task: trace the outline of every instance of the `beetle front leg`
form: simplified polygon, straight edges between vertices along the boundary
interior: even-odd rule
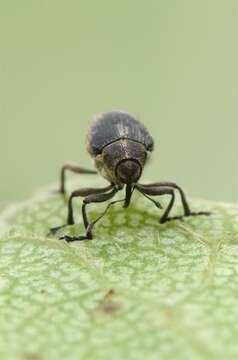
[[[157,195],[163,195],[170,194],[171,196],[171,200],[168,206],[160,220],[161,223],[172,220],[183,220],[183,217],[202,215],[210,215],[210,212],[200,211],[202,212],[193,212],[191,211],[189,206],[185,195],[183,191],[179,186],[174,183],[166,182],[162,182],[160,183],[156,183],[145,185],[137,184],[136,187],[141,193],[154,196]],[[180,216],[177,216],[169,217],[169,214],[171,210],[174,203],[175,197],[174,190],[176,189],[179,191],[182,203],[184,210],[184,215]],[[153,200],[149,198],[150,200],[154,202]]]
[[[193,212],[190,208],[184,192],[182,188],[175,183],[173,182],[160,182],[156,184],[161,187],[165,186],[170,187],[178,191],[180,195],[180,196],[184,211],[184,216],[186,217],[190,216],[203,215],[211,215],[211,213],[206,211]]]
[[[86,197],[90,195],[101,194],[105,193],[112,189],[115,185],[111,184],[109,186],[102,188],[85,188],[78,190],[72,192],[68,200],[68,208],[67,223],[50,229],[49,234],[49,235],[53,235],[57,233],[58,231],[67,226],[72,225],[74,224],[73,205],[73,199],[77,197]]]
[[[65,240],[68,242],[84,240],[92,240],[93,238],[92,230],[97,222],[102,219],[112,205],[113,205],[120,202],[124,202],[126,200],[124,199],[122,200],[120,200],[114,201],[108,204],[108,205],[104,211],[97,219],[90,223],[88,223],[88,225],[86,229],[87,230],[86,235],[82,236],[73,237],[65,235],[65,236],[60,237],[60,240]]]
[[[206,211],[202,211],[196,212],[191,211],[190,207],[186,198],[186,196],[184,192],[180,186],[173,182],[159,182],[155,183],[138,185],[144,189],[147,189],[153,187],[167,187],[172,188],[178,191],[180,195],[181,201],[183,206],[184,214],[185,217],[191,216],[204,215],[206,216],[211,215],[211,212]]]
[[[108,206],[102,215],[100,215],[97,219],[90,223],[89,223],[87,214],[86,210],[86,206],[92,203],[99,203],[104,202],[110,199],[115,195],[118,190],[115,187],[111,192],[102,194],[93,194],[86,197],[83,201],[82,209],[82,213],[84,224],[86,230],[86,234],[82,236],[76,236],[74,237],[66,235],[59,238],[61,240],[66,240],[67,242],[85,240],[89,240],[93,239],[93,235],[92,231],[94,226],[106,213],[108,209],[112,203],[108,205]]]
[[[194,216],[198,216],[203,215],[207,216],[211,215],[211,212],[205,211],[199,211],[197,212],[191,211],[185,194],[181,187],[176,184],[177,183],[169,182],[163,182],[162,181],[161,186],[169,186],[175,189],[179,192],[180,196],[184,211],[184,215],[185,217]]]

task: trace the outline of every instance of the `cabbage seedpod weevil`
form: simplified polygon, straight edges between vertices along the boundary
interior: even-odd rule
[[[69,164],[64,165],[61,170],[60,185],[60,193],[65,194],[65,172],[69,171],[80,174],[100,174],[109,182],[108,186],[101,188],[83,188],[72,192],[68,200],[68,209],[67,224],[50,229],[50,233],[54,234],[63,227],[74,224],[73,205],[73,199],[77,197],[83,197],[82,213],[86,234],[82,236],[61,236],[60,239],[71,241],[93,239],[93,229],[95,225],[106,213],[109,208],[114,204],[119,202],[123,202],[126,209],[130,204],[132,195],[135,189],[155,204],[156,208],[162,208],[159,202],[151,198],[150,196],[170,195],[170,200],[163,214],[160,218],[160,223],[164,223],[172,220],[180,220],[185,217],[201,215],[208,215],[211,213],[202,211],[196,212],[191,211],[184,192],[180,186],[173,182],[157,182],[149,184],[141,184],[138,182],[141,176],[149,154],[154,148],[154,140],[144,125],[138,121],[136,117],[128,113],[120,111],[113,111],[98,115],[92,122],[89,128],[87,136],[87,149],[94,161],[97,171],[83,168]],[[113,198],[117,192],[125,189],[125,198],[122,200],[113,201],[108,204],[105,210],[98,218],[89,223],[87,212],[87,206],[92,203],[100,203],[105,202]],[[175,200],[175,190],[180,194],[181,201],[183,208],[183,215],[179,216],[169,216]]]

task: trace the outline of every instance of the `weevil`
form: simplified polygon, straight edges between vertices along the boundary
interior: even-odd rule
[[[58,239],[63,239],[69,242],[78,240],[93,239],[93,229],[95,225],[106,213],[109,208],[114,204],[123,201],[123,205],[126,209],[130,204],[132,195],[135,189],[152,201],[157,208],[162,208],[159,202],[151,198],[150,196],[170,195],[170,200],[163,214],[160,218],[160,223],[164,223],[172,220],[181,220],[185,217],[201,215],[208,215],[211,213],[205,211],[195,212],[191,211],[184,192],[180,186],[173,182],[158,182],[147,184],[140,184],[139,180],[142,174],[149,155],[154,150],[154,140],[145,126],[134,116],[128,113],[120,111],[113,111],[111,112],[103,113],[95,117],[90,126],[88,131],[86,140],[88,152],[94,160],[96,170],[92,170],[69,164],[65,164],[61,169],[59,193],[65,194],[65,174],[67,170],[78,174],[100,174],[109,182],[108,186],[100,188],[83,188],[72,192],[68,200],[68,210],[67,223],[63,225],[51,229],[49,233],[54,234],[63,227],[74,224],[73,203],[73,199],[77,197],[83,197],[82,214],[84,225],[86,230],[86,234],[81,236],[62,236]],[[89,222],[87,211],[87,205],[94,203],[100,203],[108,201],[114,197],[118,191],[125,189],[125,199],[110,202],[103,213],[93,221]],[[183,214],[179,216],[169,216],[175,200],[175,191],[178,191],[183,208]]]

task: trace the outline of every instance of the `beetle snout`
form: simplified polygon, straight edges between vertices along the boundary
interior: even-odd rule
[[[133,160],[123,160],[123,161],[119,163],[116,170],[116,174],[120,182],[127,184],[136,183],[139,179],[141,175],[141,172],[142,170],[140,165],[137,161]]]

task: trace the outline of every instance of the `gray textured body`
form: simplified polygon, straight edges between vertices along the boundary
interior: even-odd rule
[[[87,145],[88,150],[93,157],[101,153],[104,147],[113,142],[122,139],[127,139],[135,141],[140,143],[144,145],[147,151],[152,151],[154,144],[153,139],[144,125],[138,121],[135,117],[128,113],[117,111],[112,112],[104,113],[97,116],[93,121],[89,129],[87,137]]]
[[[94,159],[96,167],[103,177],[112,183],[122,185],[121,181],[119,179],[117,171],[119,164],[126,160],[131,160],[137,163],[140,170],[138,176],[140,177],[147,158],[147,152],[153,150],[154,144],[153,139],[144,125],[139,122],[135,117],[127,113],[118,111],[105,113],[98,116],[93,121],[89,129],[87,137],[87,150]]]

